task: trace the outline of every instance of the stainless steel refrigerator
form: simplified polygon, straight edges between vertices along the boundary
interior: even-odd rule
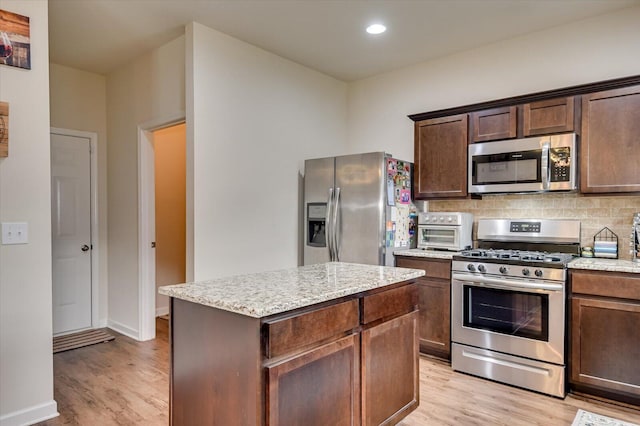
[[[383,265],[394,265],[393,249],[415,247],[415,208],[411,201],[411,179],[414,164],[393,158],[382,152],[370,153],[306,160],[304,183],[304,212],[305,216],[304,237],[304,265],[333,261]]]

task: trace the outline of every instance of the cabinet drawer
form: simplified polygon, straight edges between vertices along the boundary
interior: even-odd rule
[[[625,299],[640,300],[640,275],[610,272],[572,271],[570,272],[571,279],[572,293]]]
[[[418,305],[418,291],[416,283],[364,297],[362,300],[362,324],[368,324],[381,319],[391,318],[397,316],[414,311]]]
[[[266,343],[265,354],[267,358],[277,357],[328,339],[348,333],[359,326],[359,307],[358,298],[349,301],[304,313],[291,317],[266,321],[263,326],[266,337]]]
[[[451,261],[446,259],[432,260],[433,259],[428,260],[419,258],[401,257],[396,257],[396,266],[401,267],[425,270],[425,277],[438,278],[450,280]]]

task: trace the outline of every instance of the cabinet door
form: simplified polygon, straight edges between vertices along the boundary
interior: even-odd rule
[[[446,281],[434,279],[418,279],[419,297],[419,326],[420,348],[421,352],[448,359],[450,358],[450,281]]]
[[[570,132],[574,130],[574,97],[566,97],[524,104],[523,109],[523,136],[525,137],[565,132]]]
[[[640,192],[640,85],[626,88],[598,92],[583,96],[582,101],[581,165],[581,193],[588,193]]]
[[[268,378],[266,402],[267,412],[267,425],[315,425],[319,426],[332,425],[360,425],[360,401],[359,336],[354,334],[266,368]]]
[[[470,125],[471,143],[515,138],[517,135],[517,106],[510,106],[474,112],[470,114],[471,121]]]
[[[418,313],[415,311],[363,331],[361,348],[362,354],[362,425],[379,425],[385,422],[393,425],[409,412],[417,407],[419,398],[418,347],[417,323]]]
[[[640,369],[637,364],[640,357],[640,304],[612,299],[574,297],[571,300],[571,336],[570,381],[574,384],[592,386],[624,395],[629,402],[640,403]]]
[[[420,121],[415,123],[414,162],[414,195],[416,199],[458,197],[467,197],[467,191],[468,119],[466,114]]]

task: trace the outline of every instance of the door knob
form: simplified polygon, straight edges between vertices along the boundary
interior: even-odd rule
[[[81,249],[84,252],[88,251],[90,249],[88,245],[87,246],[86,244],[82,246]]]

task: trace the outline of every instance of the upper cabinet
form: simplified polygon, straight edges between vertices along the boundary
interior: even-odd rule
[[[582,99],[582,123],[580,165],[582,193],[601,193],[634,192],[640,191],[640,85],[598,92],[584,95]]]
[[[408,116],[415,122],[414,159],[414,199],[463,198],[467,196],[468,172],[468,144],[573,132],[578,134],[578,169],[580,177],[580,193],[619,193],[640,192],[640,75],[476,104]]]
[[[470,113],[470,143],[516,138],[517,134],[517,106],[504,107],[474,112]]]
[[[414,199],[436,198],[467,197],[467,162],[468,118],[466,114],[457,115],[419,121],[415,123],[414,161]]]
[[[523,137],[537,136],[556,133],[573,132],[575,127],[574,122],[575,112],[574,97],[559,98],[536,102],[529,103],[522,105],[523,117]]]
[[[558,98],[510,106],[470,112],[470,143],[483,142],[570,132],[574,131],[575,127],[574,118],[576,114],[575,110],[574,97],[562,97]]]

